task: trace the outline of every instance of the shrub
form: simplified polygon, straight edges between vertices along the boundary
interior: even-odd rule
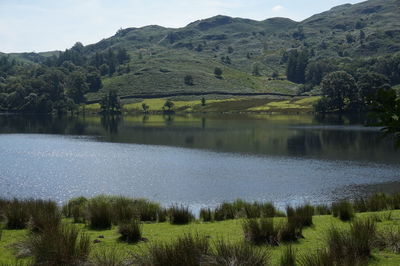
[[[215,220],[218,221],[233,219],[235,218],[235,211],[232,204],[230,203],[224,202],[215,209]]]
[[[275,246],[279,245],[278,236],[278,227],[277,229],[272,218],[262,218],[260,219],[248,219],[243,222],[242,227],[244,234],[244,239],[256,245],[266,244],[270,245]]]
[[[133,209],[134,209],[137,216],[139,216],[141,221],[147,221],[156,222],[158,217],[162,210],[159,204],[157,203],[151,202],[147,200],[143,199],[135,199],[133,203]]]
[[[48,265],[52,266],[61,265],[79,265],[86,261],[88,257],[90,249],[90,238],[85,234],[80,232],[76,227],[69,225],[60,225],[59,227],[47,229],[38,234],[30,234],[27,244],[33,259],[34,265]]]
[[[210,222],[214,221],[214,212],[209,208],[205,208],[207,209],[201,209],[200,212],[200,219],[204,220],[202,221],[205,222]]]
[[[73,198],[70,200],[69,200],[67,204],[63,206],[62,211],[63,215],[68,218],[74,217],[74,220],[76,217],[79,221],[80,218],[83,219],[84,217],[84,212],[83,214],[84,207],[88,200],[84,197],[76,197],[78,198]],[[81,209],[81,213],[77,212]],[[78,217],[79,216],[80,214],[80,217]]]
[[[201,265],[201,263],[210,253],[210,246],[207,238],[203,236],[188,234],[180,237],[175,241],[168,243],[155,243],[149,246],[147,253],[135,257],[133,265],[148,265],[183,266],[196,266]]]
[[[87,206],[87,213],[88,217],[89,225],[91,229],[110,229],[112,225],[112,218],[113,214],[112,212],[111,205],[104,196],[99,196],[89,200]]]
[[[235,266],[262,266],[267,265],[270,260],[270,255],[267,250],[260,248],[255,247],[247,243],[241,242],[233,244],[229,244],[224,241],[220,240],[215,243],[215,250],[208,261],[207,265]]]
[[[295,266],[296,264],[296,254],[291,245],[290,245],[286,247],[283,252],[280,259],[280,266]]]
[[[353,207],[351,203],[347,201],[340,201],[342,202],[332,204],[332,210],[333,216],[338,217],[339,217],[340,220],[344,221],[348,221],[353,219],[354,217],[354,211]]]
[[[376,212],[377,211],[386,210],[390,208],[391,208],[391,198],[385,194],[383,193],[376,193],[367,200],[368,211]]]
[[[139,220],[133,220],[132,222],[120,224],[118,229],[118,233],[121,235],[119,240],[130,243],[134,243],[138,242],[143,239],[142,238],[142,226]]]
[[[188,207],[180,206],[172,206],[168,211],[171,225],[172,224],[187,224],[194,220],[194,216],[193,215],[190,211]]]

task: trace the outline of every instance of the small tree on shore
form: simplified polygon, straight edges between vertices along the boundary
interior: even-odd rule
[[[167,109],[167,111],[171,111],[173,109],[174,105],[174,104],[171,100],[167,100],[164,104],[163,109],[165,110],[166,107]]]
[[[102,98],[100,103],[101,109],[101,113],[104,114],[120,114],[121,112],[122,107],[119,96],[118,97],[117,91],[113,90],[110,90],[109,93]]]
[[[145,103],[142,103],[142,108],[144,113],[148,113],[149,107],[150,106]]]
[[[203,96],[201,100],[201,105],[204,106],[206,105],[206,100]]]

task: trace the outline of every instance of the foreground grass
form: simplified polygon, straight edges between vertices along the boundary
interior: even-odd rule
[[[143,224],[143,238],[149,240],[144,242],[140,242],[136,244],[129,244],[119,241],[119,235],[116,227],[106,230],[91,230],[83,224],[77,225],[90,236],[91,242],[97,239],[101,242],[92,245],[92,253],[101,250],[115,247],[124,253],[128,254],[132,252],[136,253],[140,253],[144,252],[150,243],[169,242],[174,239],[187,233],[197,233],[209,237],[211,241],[221,239],[234,243],[243,240],[242,225],[243,220],[238,219],[211,223],[205,223],[197,222],[186,225],[172,225],[169,223],[147,223]],[[329,215],[324,216],[314,216],[313,221],[314,225],[303,230],[304,238],[292,244],[293,248],[299,256],[308,253],[313,252],[324,246],[326,234],[329,228],[333,226],[339,229],[344,229],[349,228],[349,223],[343,222]],[[15,259],[15,253],[14,244],[19,242],[28,234],[28,230],[4,230],[0,244],[0,263],[13,263]],[[400,255],[387,251],[383,251],[373,250],[373,257],[370,261],[370,265],[400,265]],[[378,222],[378,230],[383,230],[387,228],[400,226],[400,211],[392,211],[390,219],[382,218],[383,222]],[[280,256],[287,246],[282,245],[277,247],[264,247],[270,249],[272,258],[273,265],[279,265]],[[357,214],[356,217],[389,217],[387,212],[365,213]],[[64,219],[64,223],[72,223],[71,219]],[[278,220],[284,218],[273,218]]]

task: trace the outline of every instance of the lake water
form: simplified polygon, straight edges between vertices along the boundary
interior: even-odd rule
[[[379,129],[364,127],[355,120],[337,117],[321,118],[310,116],[261,115],[169,116],[139,116],[116,119],[103,119],[99,117],[62,118],[12,116],[0,115],[0,197],[30,197],[51,198],[61,203],[75,196],[91,196],[99,194],[111,194],[147,198],[168,205],[175,203],[188,205],[194,209],[204,206],[212,207],[223,201],[230,201],[240,198],[251,201],[271,201],[280,206],[305,202],[316,203],[327,203],[342,198],[354,197],[377,191],[395,192],[400,190],[400,151],[394,148],[391,139],[382,139]]]

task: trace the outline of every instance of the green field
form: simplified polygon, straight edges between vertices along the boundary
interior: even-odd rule
[[[137,100],[124,100],[123,113],[143,113],[142,106],[143,103],[148,104],[150,113],[162,113],[164,104],[168,99],[174,102],[174,111],[178,113],[263,113],[309,113],[313,112],[313,105],[321,98],[317,96],[313,97],[277,98],[265,97],[248,97],[224,98],[218,99],[215,97],[206,97],[206,103],[203,107],[201,103],[201,97],[194,97],[166,98],[161,98]],[[85,111],[89,113],[98,113],[100,110],[100,104],[89,104],[85,106]]]
[[[208,236],[211,241],[222,239],[232,242],[238,242],[243,240],[242,225],[243,220],[238,219],[219,222],[206,223],[198,222],[192,223],[188,225],[171,225],[168,223],[145,223],[143,226],[143,237],[149,240],[138,244],[129,244],[123,243],[118,240],[118,235],[114,227],[110,230],[100,231],[90,230],[82,224],[78,225],[81,229],[89,234],[92,240],[99,239],[101,243],[92,244],[92,252],[109,248],[116,247],[126,252],[126,254],[143,252],[150,243],[168,242],[177,237],[189,232]],[[349,223],[342,222],[337,218],[330,216],[313,216],[314,226],[307,228],[303,231],[304,238],[293,244],[293,246],[300,258],[302,254],[313,252],[324,246],[325,237],[327,230],[333,226],[344,229],[349,227]],[[13,263],[18,250],[15,244],[24,239],[29,232],[26,230],[4,230],[0,243],[0,263]],[[400,226],[400,211],[391,211],[391,217],[389,218],[389,211],[384,212],[368,213],[357,214],[357,217],[380,217],[383,221],[378,223],[378,232],[388,228]],[[389,251],[383,251],[373,250],[373,256],[370,260],[370,265],[400,265],[400,254],[395,254]],[[272,265],[278,265],[281,252],[285,249],[285,244],[280,246],[271,248],[266,246],[262,247],[270,250]],[[64,220],[65,223],[70,223],[70,220]],[[104,238],[97,238],[100,236],[104,236]],[[273,218],[276,219],[284,219],[282,218]]]

